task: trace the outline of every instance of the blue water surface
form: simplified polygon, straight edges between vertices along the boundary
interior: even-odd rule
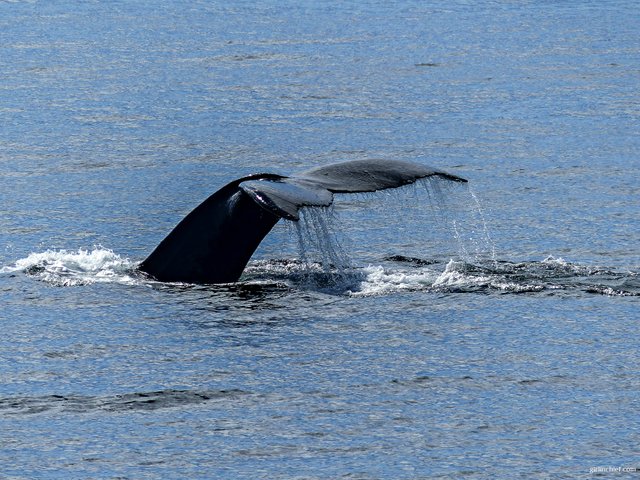
[[[0,1],[0,478],[254,479],[593,478],[596,467],[640,469],[640,357],[637,346],[640,274],[640,11],[636,2],[380,2],[40,1]],[[422,185],[395,193],[341,198],[332,212],[309,213],[307,229],[283,221],[264,241],[239,283],[222,286],[171,285],[140,278],[134,268],[189,210],[230,180],[255,172],[290,173],[333,162],[369,158],[400,159],[433,166],[467,178],[471,187]],[[350,264],[337,275],[303,254],[339,241]]]

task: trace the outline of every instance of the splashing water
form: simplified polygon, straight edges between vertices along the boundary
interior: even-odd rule
[[[306,263],[311,249],[317,253],[313,260],[320,261],[326,270],[327,263],[350,268],[354,262],[350,259],[359,254],[366,256],[384,254],[385,249],[394,249],[389,255],[400,254],[420,257],[439,256],[443,255],[457,257],[469,262],[496,258],[496,251],[480,200],[476,194],[465,185],[460,185],[435,177],[430,177],[400,188],[371,193],[359,193],[337,197],[334,205],[330,208],[307,207],[303,209],[303,216],[296,226],[300,256]],[[359,235],[363,237],[359,242],[354,242],[350,235]],[[349,228],[340,228],[340,220],[348,224]],[[342,232],[351,232],[346,237]]]
[[[323,284],[329,287],[345,286],[356,281],[356,274],[350,257],[345,250],[337,234],[339,230],[338,223],[334,208],[330,207],[305,207],[300,210],[300,218],[295,224],[300,259],[304,267],[304,272],[305,281],[319,286]]]
[[[482,228],[482,232],[485,245],[489,246],[491,254],[491,260],[495,263],[497,260],[496,251],[496,247],[489,230],[487,222],[485,217],[484,210],[479,198],[476,194],[471,186],[467,186],[468,190],[475,203],[475,211],[481,222]]]
[[[395,248],[397,253],[384,257],[384,264],[355,267],[353,259],[341,245],[354,243],[340,237],[344,229],[339,229],[340,221],[333,209],[305,208],[296,228],[301,259],[308,270],[334,274],[339,278],[359,272],[360,280],[345,291],[351,295],[378,295],[401,291],[428,291],[450,293],[479,292],[483,293],[540,294],[568,294],[582,292],[620,296],[635,296],[639,294],[637,274],[632,272],[614,272],[604,269],[573,264],[560,258],[548,257],[541,261],[515,263],[498,260],[495,247],[480,199],[476,193],[466,186],[459,188],[437,179],[426,179],[416,185],[374,194],[358,194],[346,201],[353,209],[366,212],[366,221],[356,222],[364,233],[366,245],[356,246],[370,251],[378,236],[378,246]],[[439,235],[441,246],[455,248],[458,253],[451,258],[447,252],[437,251]],[[416,222],[428,222],[435,228],[416,228]],[[402,255],[413,248],[420,253],[415,257]],[[382,222],[374,223],[371,218],[381,214]],[[421,239],[420,232],[426,233],[429,238]]]
[[[440,224],[456,242],[457,254],[460,259],[468,263],[480,262],[490,259],[496,261],[496,249],[484,212],[484,208],[479,198],[470,185],[453,185],[436,178],[428,179],[429,183],[423,183],[431,201],[432,208],[437,214]]]
[[[296,236],[300,261],[307,281],[318,286],[318,279],[321,274],[324,282],[335,284],[354,283],[356,275],[363,281],[367,275],[374,275],[379,280],[385,276],[380,267],[370,270],[356,269],[354,261],[361,253],[366,258],[376,255],[368,260],[378,262],[385,249],[392,248],[391,256],[401,253],[410,252],[419,257],[432,256],[439,241],[443,247],[449,249],[454,239],[458,256],[466,262],[472,262],[488,256],[495,261],[495,251],[478,197],[467,188],[458,188],[450,182],[437,178],[428,178],[404,187],[372,193],[360,193],[338,197],[331,207],[306,207],[301,209],[299,222],[286,222],[296,227],[289,230]],[[402,274],[391,273],[388,277],[390,284],[403,283]],[[343,233],[347,231],[364,238],[357,243]],[[348,222],[349,229],[341,228],[341,222]],[[341,210],[347,220],[338,215],[337,210]],[[352,285],[351,290],[360,290],[359,285]],[[427,279],[418,278],[419,283]],[[456,253],[449,251],[448,255]]]
[[[18,260],[14,265],[1,268],[0,273],[11,273],[21,271],[56,286],[70,286],[83,285],[101,282],[111,282],[127,284],[136,284],[141,281],[132,273],[137,263],[121,257],[111,250],[97,247],[90,251],[82,249],[76,251],[58,250],[60,251],[49,250],[39,253],[32,253],[25,258]]]

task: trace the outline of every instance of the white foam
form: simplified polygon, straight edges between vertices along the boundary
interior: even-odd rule
[[[588,276],[604,272],[608,270],[598,266],[582,265],[576,264],[566,260],[561,257],[555,257],[550,255],[540,262],[543,265],[547,268],[561,274],[566,274]]]
[[[411,272],[399,270],[390,271],[381,266],[373,266],[371,265],[363,269],[366,277],[361,283],[358,291],[353,291],[349,293],[354,296],[362,296],[381,295],[395,292],[419,290],[431,287],[437,274],[430,270],[422,269],[417,272],[413,271]]]
[[[467,271],[467,263],[450,260],[445,269],[438,277],[433,284],[433,288],[445,288],[465,290],[465,289],[488,288],[508,292],[518,293],[527,292],[534,292],[543,290],[545,287],[541,285],[531,284],[523,284],[507,281],[501,275],[478,275]]]
[[[550,255],[543,259],[541,263],[551,265],[555,265],[563,267],[566,267],[570,265],[569,262],[568,262],[561,257],[555,257],[551,255]]]
[[[458,286],[466,286],[470,283],[476,284],[486,284],[491,280],[487,277],[471,276],[464,272],[465,263],[450,260],[446,266],[444,271],[437,277],[433,284],[434,287],[440,287],[447,286],[445,287]]]
[[[92,250],[80,249],[76,251],[58,250],[47,250],[43,252],[33,253],[22,259],[17,260],[14,265],[6,266],[0,269],[0,273],[24,272],[35,276],[48,283],[60,286],[66,286],[83,285],[100,282],[110,282],[130,284],[139,283],[139,279],[134,278],[131,273],[136,263],[115,253],[111,250],[97,247]]]
[[[394,269],[390,270],[380,266],[369,266],[363,269],[367,277],[361,282],[359,290],[350,292],[351,296],[362,296],[381,295],[405,291],[415,291],[419,290],[457,292],[464,292],[487,289],[513,293],[532,292],[537,292],[545,289],[545,286],[538,284],[518,283],[506,280],[503,276],[492,274],[479,274],[469,270],[469,264],[461,261],[450,260],[441,272],[426,268],[403,270]]]

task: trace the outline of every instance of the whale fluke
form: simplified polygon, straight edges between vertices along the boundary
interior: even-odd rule
[[[335,193],[349,193],[372,192],[390,188],[395,188],[412,183],[419,179],[433,176],[437,176],[450,180],[460,182],[467,182],[467,180],[440,170],[414,163],[403,161],[394,161],[378,159],[371,160],[360,160],[337,163],[311,169],[293,177],[295,178],[306,179]]]
[[[385,160],[357,160],[322,166],[288,177],[276,174],[256,174],[238,179],[228,184],[209,197],[185,217],[139,266],[139,270],[160,281],[211,284],[236,282],[239,278],[250,258],[262,240],[281,218],[298,221],[300,208],[310,206],[329,206],[333,201],[333,193],[350,193],[371,192],[404,186],[423,178],[435,176],[455,182],[467,182],[463,178],[435,169],[410,162]]]

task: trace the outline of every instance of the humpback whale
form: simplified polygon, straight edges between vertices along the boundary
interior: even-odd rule
[[[298,222],[300,208],[310,206],[329,206],[333,201],[334,194],[371,192],[408,185],[420,179],[434,176],[456,182],[468,182],[462,178],[443,171],[411,162],[391,160],[355,160],[318,167],[289,176],[267,173],[249,175],[233,181],[214,193],[187,215],[137,268],[158,281],[206,284],[230,283],[238,280],[252,255],[262,240],[281,218]]]

